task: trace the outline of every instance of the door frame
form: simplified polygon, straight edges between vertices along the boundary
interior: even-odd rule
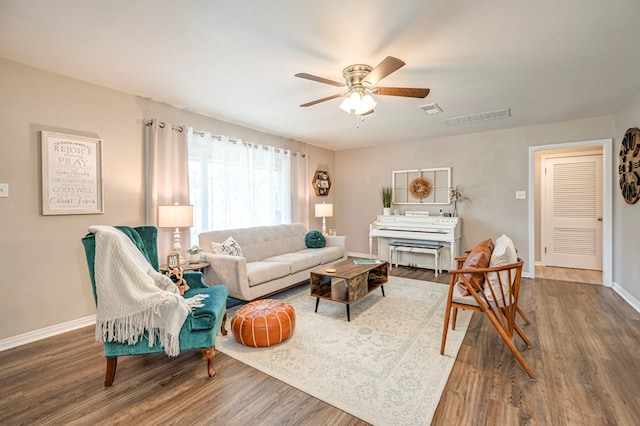
[[[603,246],[602,250],[603,256],[603,267],[602,274],[604,287],[611,287],[612,283],[612,217],[613,167],[612,163],[613,155],[613,139],[594,140],[533,146],[529,146],[529,178],[528,187],[529,195],[528,205],[529,249],[528,258],[529,269],[528,278],[535,278],[535,190],[536,186],[535,175],[535,160],[536,152],[572,148],[592,148],[599,147],[602,151],[603,171],[602,175],[603,183]]]

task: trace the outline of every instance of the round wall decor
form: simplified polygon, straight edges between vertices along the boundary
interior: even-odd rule
[[[626,132],[620,148],[619,159],[619,183],[623,198],[629,204],[635,204],[640,198],[640,129],[636,128],[629,128]]]
[[[419,177],[412,180],[409,187],[409,191],[411,195],[415,198],[422,200],[422,199],[427,197],[431,191],[431,186],[430,182],[426,179],[421,177]]]

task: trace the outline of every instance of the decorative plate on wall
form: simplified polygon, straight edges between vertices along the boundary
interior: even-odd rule
[[[640,129],[636,128],[629,128],[626,132],[620,148],[619,159],[619,183],[623,198],[629,204],[635,204],[640,198]]]

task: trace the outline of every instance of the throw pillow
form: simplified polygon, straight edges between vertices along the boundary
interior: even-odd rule
[[[463,265],[462,269],[487,268],[489,264],[494,245],[491,239],[488,239],[483,241],[473,248],[466,258]],[[484,273],[465,273],[463,275],[466,280],[470,281],[475,288],[482,288],[484,281]],[[460,292],[464,297],[470,294],[461,276],[457,282]]]
[[[517,262],[517,252],[512,240],[503,233],[496,241],[490,260],[489,267],[498,267],[512,264]],[[488,275],[489,284],[484,291],[489,301],[494,300],[490,289],[492,288],[499,300],[502,299],[502,292],[500,282],[501,280],[503,287],[504,285],[505,296],[508,294],[508,290],[506,286],[511,284],[509,281],[509,271],[502,271],[500,272],[490,272]],[[512,280],[516,276],[512,274]],[[499,282],[498,273],[501,277]]]
[[[320,231],[314,230],[308,232],[305,236],[305,243],[308,248],[321,248],[325,247],[326,243],[326,239],[325,238]]]
[[[241,248],[239,244],[230,236],[222,243],[212,242],[212,250],[214,254],[224,254],[236,256],[243,256]]]

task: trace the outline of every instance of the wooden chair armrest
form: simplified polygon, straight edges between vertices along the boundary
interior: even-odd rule
[[[458,274],[465,274],[469,273],[476,274],[502,271],[517,268],[522,268],[524,262],[522,259],[518,259],[518,262],[511,264],[490,268],[480,268],[460,269],[456,269],[450,270],[447,272],[451,275]]]

